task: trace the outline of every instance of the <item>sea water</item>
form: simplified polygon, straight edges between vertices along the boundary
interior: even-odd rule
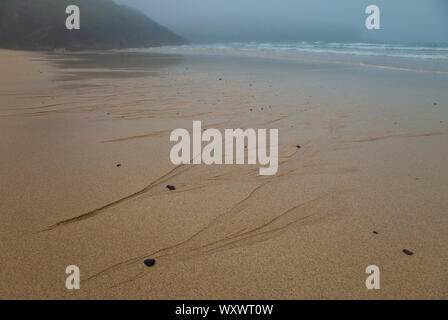
[[[202,54],[252,56],[275,59],[306,60],[357,64],[373,68],[389,68],[415,72],[429,72],[448,73],[448,44],[391,44],[369,43],[338,43],[316,42],[251,42],[245,43],[234,42],[230,43],[208,44],[197,44],[177,46],[170,46],[146,49],[152,52],[187,54]]]

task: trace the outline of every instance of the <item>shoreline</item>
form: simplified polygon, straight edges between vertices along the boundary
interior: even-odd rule
[[[0,284],[0,297],[16,299],[105,299],[446,299],[446,277],[448,209],[448,175],[446,170],[448,123],[448,96],[445,76],[420,73],[409,79],[400,71],[311,63],[288,63],[245,58],[173,56],[121,52],[104,59],[101,53],[71,54],[53,59],[46,54],[0,50],[1,71],[0,142],[2,181],[0,189],[1,239],[0,249],[5,277]],[[202,120],[204,128],[279,128],[279,172],[273,177],[258,176],[258,166],[173,166],[169,159],[169,133],[176,128],[191,128],[193,120]],[[81,270],[81,290],[71,293],[64,288],[66,265],[78,265]],[[377,264],[382,271],[381,291],[365,290],[366,266]],[[151,269],[144,267],[143,259],[156,258],[157,264]],[[402,253],[403,248],[415,252],[411,257]],[[176,191],[166,190],[166,185],[176,185]],[[83,55],[82,62],[72,58]]]

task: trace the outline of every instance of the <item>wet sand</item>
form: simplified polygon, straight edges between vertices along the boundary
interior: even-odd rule
[[[137,53],[86,53],[61,55],[0,50],[0,232],[0,298],[129,299],[446,299],[448,270],[448,167],[448,74],[388,70],[348,64],[272,60],[263,58],[211,56],[183,56]],[[170,132],[177,128],[191,129],[193,120],[200,120],[207,128],[279,128],[279,170],[276,176],[258,176],[258,166],[173,166],[170,161]],[[76,264],[81,269],[81,290],[70,291],[65,288],[65,267]],[[381,269],[381,290],[367,290],[365,268],[373,264]],[[142,263],[145,258],[156,258],[156,265],[149,269]],[[403,248],[415,252],[411,257],[402,252]],[[175,191],[166,190],[166,184],[177,186]]]

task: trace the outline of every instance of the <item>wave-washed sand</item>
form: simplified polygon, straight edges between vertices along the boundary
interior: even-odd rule
[[[374,299],[447,298],[448,256],[448,75],[386,70],[346,64],[272,60],[259,58],[214,56],[182,56],[139,53],[103,53],[53,54],[0,51],[0,298],[273,299]],[[191,128],[193,120],[201,120],[205,128],[279,128],[279,170],[276,176],[258,176],[259,166],[173,166],[169,159],[171,131],[176,128]],[[81,272],[81,290],[69,291],[65,287],[67,265],[79,265]],[[381,290],[366,290],[366,269],[371,264],[381,269]],[[142,262],[147,258],[156,258],[156,265],[148,269]],[[402,252],[403,248],[415,252],[411,257]],[[166,190],[166,184],[177,186],[175,191]]]

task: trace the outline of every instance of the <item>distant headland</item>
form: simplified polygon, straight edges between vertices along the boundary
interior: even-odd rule
[[[61,48],[72,51],[85,50],[95,50],[150,47],[166,45],[177,45],[185,43],[184,39],[163,26],[157,23],[136,9],[116,4],[111,0],[1,0],[0,5],[0,48],[31,50],[52,50]],[[80,7],[82,27],[78,30],[68,30],[65,26],[66,16],[66,8],[69,4]]]

